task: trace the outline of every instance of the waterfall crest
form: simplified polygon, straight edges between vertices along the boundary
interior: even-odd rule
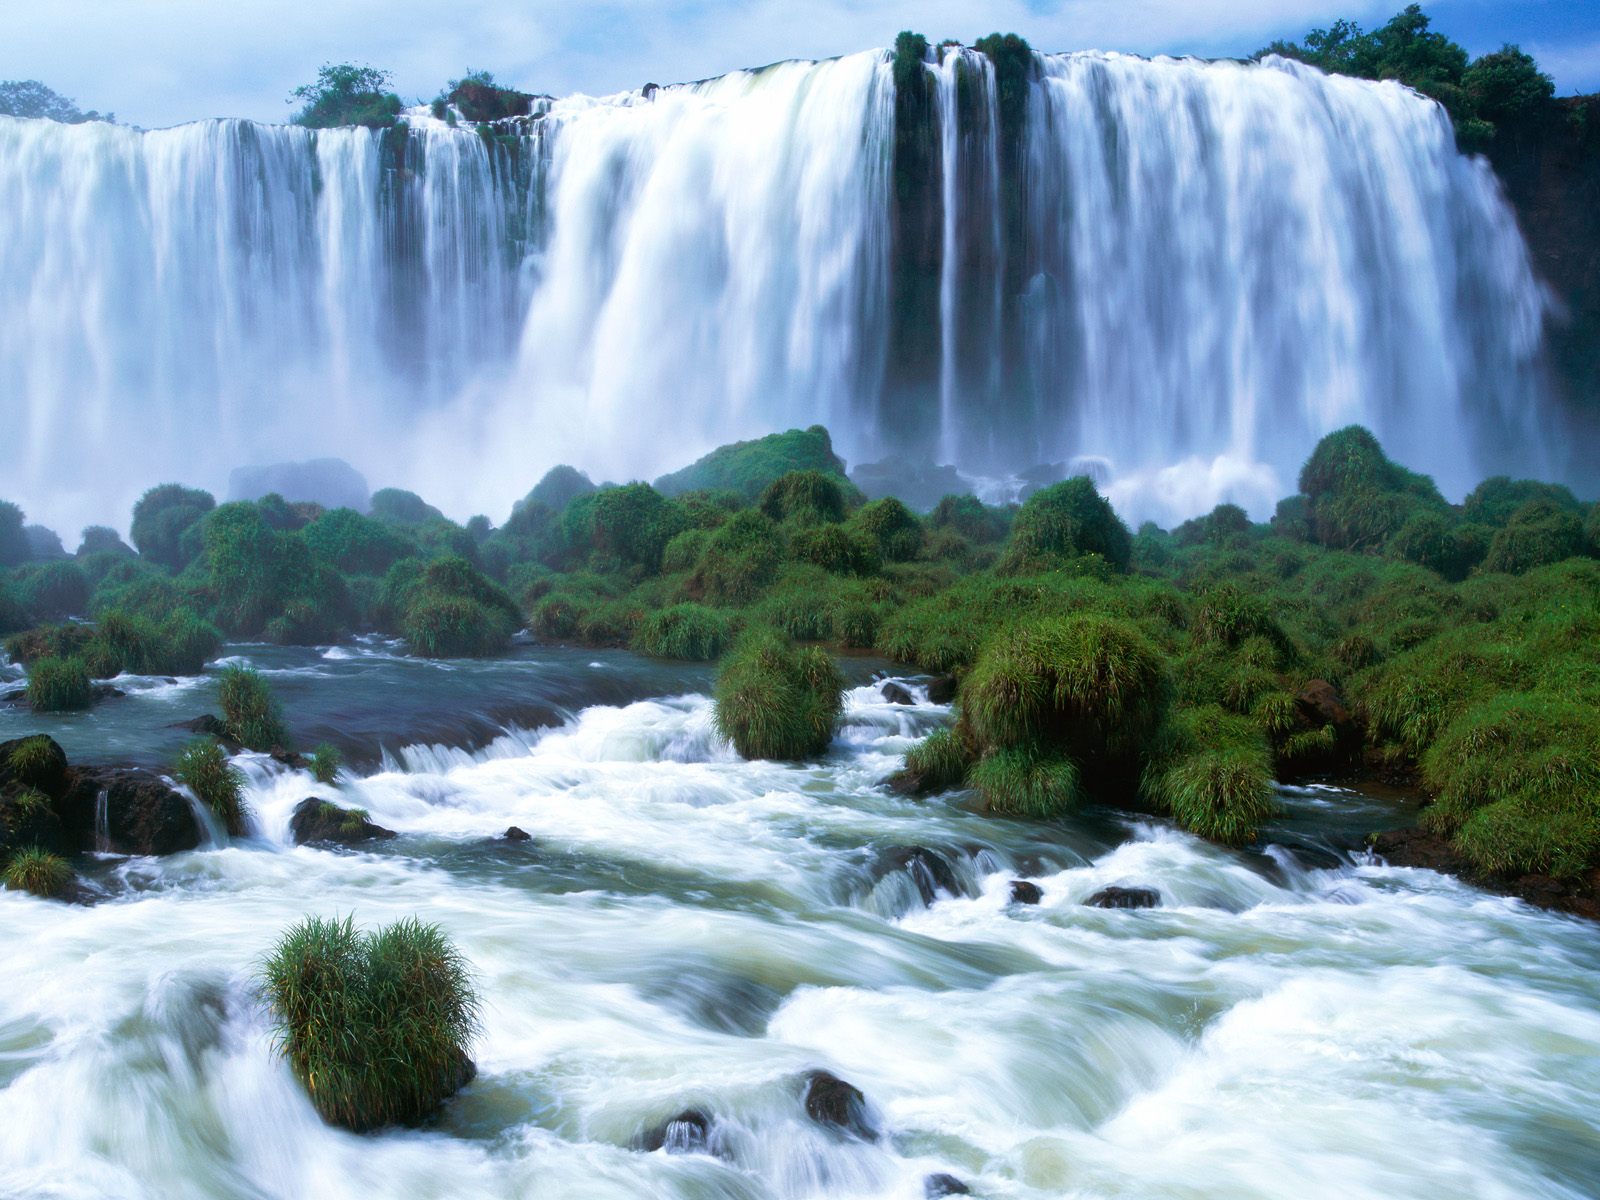
[[[0,380],[9,436],[0,441],[0,476],[31,516],[65,529],[124,516],[142,489],[169,477],[218,488],[237,464],[338,454],[382,484],[414,486],[454,515],[502,514],[550,464],[569,460],[610,478],[654,476],[728,440],[821,421],[853,463],[892,454],[954,462],[970,473],[999,477],[1037,463],[1100,460],[1124,513],[1170,520],[1234,498],[1264,515],[1321,433],[1355,420],[1371,426],[1399,457],[1458,495],[1486,472],[1552,473],[1550,415],[1538,371],[1544,302],[1512,215],[1487,164],[1458,155],[1443,110],[1397,85],[1331,78],[1283,59],[1245,65],[1087,53],[1033,56],[1020,126],[1008,126],[988,59],[959,48],[929,58],[932,180],[909,196],[895,194],[895,81],[883,52],[777,66],[647,93],[551,101],[530,120],[473,131],[412,112],[404,129],[319,131],[218,119],[155,132],[1,118]],[[938,309],[914,347],[928,368],[907,383],[891,338],[896,204],[936,205],[925,266]]]

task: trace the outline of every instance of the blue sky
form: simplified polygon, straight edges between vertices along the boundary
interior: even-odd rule
[[[313,76],[321,62],[353,60],[390,68],[404,98],[431,97],[443,81],[469,68],[492,69],[500,79],[536,91],[601,93],[706,76],[787,57],[820,57],[888,44],[900,28],[967,41],[997,29],[1022,33],[1040,50],[1115,49],[1144,53],[1244,54],[1277,37],[1292,37],[1342,16],[1377,25],[1403,5],[1400,0],[930,0],[210,0],[49,0],[0,8],[0,78],[39,78],[86,106],[114,111],[125,121],[152,127],[218,114],[284,120],[288,90]],[[1424,6],[1440,29],[1477,54],[1516,41],[1539,58],[1564,94],[1600,90],[1600,0],[1437,0]]]

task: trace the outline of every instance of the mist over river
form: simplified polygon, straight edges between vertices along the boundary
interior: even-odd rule
[[[337,710],[351,762],[336,793],[262,756],[246,756],[251,835],[163,859],[98,857],[86,871],[95,903],[71,906],[0,891],[6,978],[0,990],[0,1195],[20,1198],[603,1197],[921,1199],[926,1176],[948,1173],[983,1197],[1586,1199],[1599,1176],[1600,940],[1592,923],[1546,914],[1424,870],[1390,868],[1349,849],[1367,831],[1409,821],[1393,804],[1327,788],[1283,789],[1284,814],[1251,853],[1218,848],[1154,820],[1096,810],[1048,823],[979,817],[960,794],[915,802],[878,786],[915,739],[949,719],[946,707],[888,704],[868,677],[883,663],[849,659],[845,717],[826,757],[804,766],[742,761],[713,733],[704,668],[671,668],[624,653],[523,648],[500,662],[420,662],[373,639],[325,652],[237,645],[229,653],[262,668],[307,738]],[[417,912],[440,924],[472,964],[485,1001],[478,1076],[428,1128],[356,1136],[322,1123],[274,1046],[253,973],[283,928],[307,913],[352,914],[364,928]],[[46,731],[89,762],[209,707],[212,681],[123,680],[128,698],[73,717],[0,710],[0,739]],[[360,806],[400,836],[365,853],[291,846],[288,813],[308,794]],[[801,1089],[816,1068],[861,1088],[876,1139],[848,1136],[807,1119]],[[690,1153],[640,1149],[649,1132],[688,1108],[710,1117],[707,1139]],[[1112,883],[1157,888],[1161,907],[1134,911],[1085,907],[1088,895]],[[453,730],[412,725],[422,682],[452,698]],[[1010,902],[1013,878],[1042,887],[1037,907]],[[502,708],[517,690],[545,707]],[[513,824],[533,835],[526,843],[498,839]]]

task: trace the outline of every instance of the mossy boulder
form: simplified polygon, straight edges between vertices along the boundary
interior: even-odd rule
[[[320,843],[343,845],[354,845],[375,840],[388,840],[397,836],[395,832],[373,823],[364,809],[343,807],[323,799],[312,797],[301,801],[293,810],[290,826],[291,835],[296,845]]]

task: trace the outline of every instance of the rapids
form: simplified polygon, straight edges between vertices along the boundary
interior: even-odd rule
[[[1600,936],[1593,925],[1536,911],[1426,871],[1390,868],[1336,848],[1399,818],[1384,804],[1329,789],[1292,789],[1265,852],[1224,851],[1151,821],[1101,811],[1049,825],[982,818],[949,797],[916,803],[877,786],[913,739],[947,719],[947,709],[883,703],[858,661],[842,728],[825,760],[801,766],[739,761],[713,733],[703,680],[616,654],[595,667],[527,652],[520,663],[449,664],[468,709],[472,678],[613,675],[639,690],[465,745],[394,745],[371,719],[366,767],[345,772],[338,796],[402,835],[365,853],[287,845],[289,810],[318,787],[304,774],[246,755],[253,835],[161,861],[102,857],[90,873],[98,902],[77,907],[0,892],[6,980],[0,990],[0,1195],[19,1198],[404,1197],[922,1198],[924,1176],[944,1171],[993,1197],[1580,1199],[1600,1176]],[[281,929],[308,912],[351,914],[365,927],[413,912],[442,924],[474,966],[486,1003],[479,1075],[430,1129],[357,1136],[323,1126],[274,1049],[251,975]],[[398,665],[374,643],[343,659],[286,660],[261,647],[236,647],[309,705],[320,688],[350,712],[380,713],[435,664]],[[876,1143],[845,1138],[810,1123],[800,1102],[804,1073],[819,1067],[860,1086],[883,1133]],[[689,1107],[711,1116],[710,1153],[642,1152],[641,1136]],[[78,720],[76,757],[102,719],[159,729],[174,705],[137,691]],[[1113,882],[1158,888],[1162,908],[1102,911],[1081,901]],[[1009,881],[1024,876],[1044,888],[1038,908],[1009,904]],[[205,682],[177,704],[183,716],[206,705]],[[58,737],[73,718],[27,718]],[[513,823],[533,834],[526,844],[496,840]]]
[[[936,94],[933,173],[896,201],[893,70],[883,52],[775,66],[648,92],[542,101],[535,119],[479,133],[411,111],[408,131],[324,130],[215,119],[157,131],[0,118],[0,301],[1,479],[33,518],[67,532],[126,513],[143,489],[171,478],[221,491],[234,465],[340,455],[381,485],[413,487],[460,520],[479,510],[498,518],[556,461],[573,462],[599,478],[652,478],[728,441],[821,421],[853,464],[890,454],[935,458],[992,481],[1041,463],[1075,463],[1102,476],[1125,516],[1173,521],[1232,498],[1266,517],[1321,433],[1358,421],[1455,499],[1485,475],[1592,475],[1583,448],[1568,444],[1540,372],[1545,301],[1512,214],[1487,163],[1458,154],[1444,110],[1398,85],[1332,78],[1279,58],[1253,64],[1086,53],[1035,56],[1015,155],[1005,154],[992,66],[981,55],[957,50],[925,65]],[[896,203],[930,218],[932,315],[899,379],[891,297],[916,284],[895,275]]]

